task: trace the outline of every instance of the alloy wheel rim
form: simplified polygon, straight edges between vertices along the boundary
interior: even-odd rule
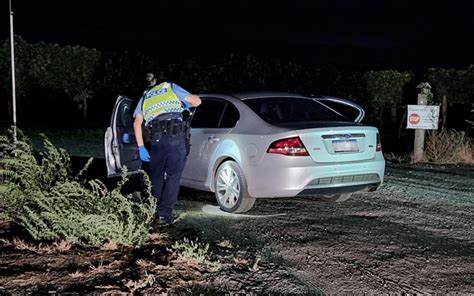
[[[228,165],[227,165],[221,169],[217,177],[216,188],[217,196],[219,200],[220,204],[227,208],[231,208],[236,205],[240,195],[240,184],[238,176],[236,172]]]

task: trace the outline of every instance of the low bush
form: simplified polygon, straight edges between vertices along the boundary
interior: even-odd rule
[[[206,244],[198,242],[198,240],[195,241],[184,238],[182,242],[177,241],[173,244],[172,248],[177,251],[178,251],[181,256],[188,259],[194,260],[199,263],[207,265],[212,271],[217,271],[220,267],[219,262],[211,261],[208,254],[209,249],[209,245],[207,242]]]
[[[429,131],[426,139],[425,148],[425,157],[427,161],[438,164],[456,164],[463,163],[474,164],[474,148],[472,140],[463,132],[452,130],[447,131]]]
[[[8,180],[0,194],[0,203],[4,204],[9,218],[21,225],[37,240],[47,240],[64,239],[78,244],[99,246],[107,241],[112,241],[126,245],[139,245],[146,240],[150,224],[153,219],[156,205],[155,198],[151,195],[150,182],[146,174],[142,172],[147,187],[146,194],[138,200],[134,200],[131,195],[122,194],[122,188],[128,180],[125,171],[116,188],[110,192],[100,180],[85,180],[80,177],[91,163],[91,159],[77,176],[73,176],[69,156],[64,149],[58,149],[43,135],[44,149],[39,153],[39,157],[35,157],[32,147],[27,138],[20,131],[16,142],[12,140],[12,135],[0,136],[0,153],[4,154],[0,161],[0,175],[6,176]]]

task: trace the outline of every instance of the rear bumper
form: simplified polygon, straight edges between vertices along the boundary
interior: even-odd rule
[[[298,196],[322,195],[326,195],[339,194],[356,192],[365,191],[372,192],[370,191],[375,191],[380,185],[380,183],[374,183],[370,184],[354,185],[338,187],[319,188],[309,189],[305,189],[299,193],[298,192]]]
[[[377,189],[383,181],[385,168],[385,162],[382,153],[378,153],[374,159],[354,162],[323,164],[318,164],[314,162],[308,157],[301,157],[297,158],[280,155],[270,155],[261,163],[257,166],[247,166],[245,172],[247,179],[249,194],[254,197],[292,197],[300,195],[336,194],[363,191],[372,191]]]

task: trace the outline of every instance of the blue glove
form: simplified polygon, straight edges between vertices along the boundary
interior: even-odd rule
[[[141,161],[148,162],[150,161],[150,156],[147,150],[144,146],[140,146],[138,147],[139,149],[139,154]]]

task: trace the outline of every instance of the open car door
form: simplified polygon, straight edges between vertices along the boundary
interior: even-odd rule
[[[348,100],[335,97],[325,96],[318,97],[313,97],[313,99],[323,104],[337,113],[342,115],[347,118],[355,122],[360,123],[365,115],[365,111],[358,105],[353,102]]]
[[[139,157],[138,150],[133,128],[133,122],[131,110],[132,104],[132,100],[123,96],[119,96],[115,104],[112,114],[110,126],[106,130],[104,142],[104,148],[107,170],[107,176],[112,177],[121,175],[123,168],[126,167],[129,174],[137,173],[141,166],[141,161]]]

